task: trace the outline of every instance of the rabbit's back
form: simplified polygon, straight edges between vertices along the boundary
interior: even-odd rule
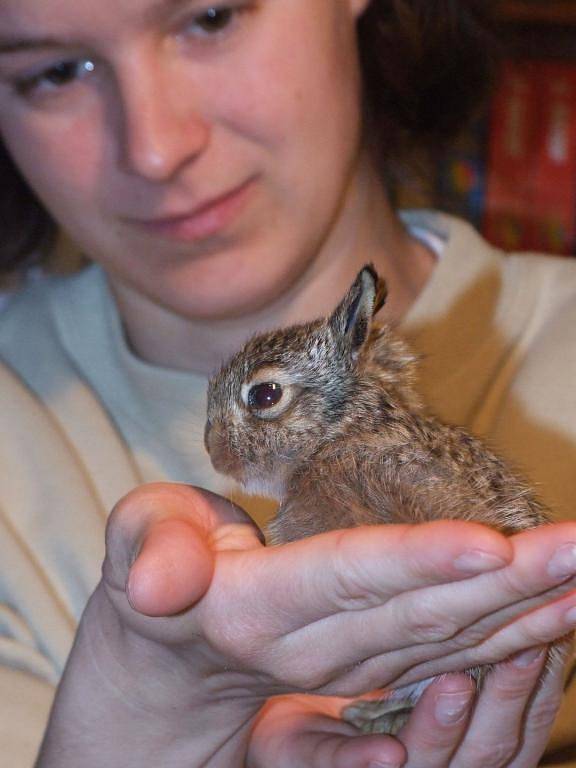
[[[495,527],[507,535],[548,522],[546,511],[524,480],[480,441],[461,428],[445,424],[430,416],[398,409],[395,421],[380,425],[372,420],[364,432],[358,423],[346,434],[324,446],[293,473],[278,513],[269,530],[269,539],[276,544],[335,529],[385,523],[415,523],[443,519],[475,521]]]

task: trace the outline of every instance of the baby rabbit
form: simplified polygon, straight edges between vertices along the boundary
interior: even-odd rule
[[[387,325],[373,324],[373,316],[384,304],[387,289],[370,264],[361,270],[352,286],[330,317],[256,336],[209,382],[205,443],[215,469],[238,480],[250,492],[275,497],[281,504],[267,532],[271,544],[283,543],[330,530],[369,524],[414,523],[439,519],[471,519],[495,527],[507,535],[548,522],[545,510],[524,482],[478,440],[459,427],[444,424],[425,411],[413,387],[416,358]],[[367,732],[397,733],[426,684],[418,683],[392,691],[379,701],[359,701],[344,710],[343,717]],[[469,670],[480,685],[485,667]]]

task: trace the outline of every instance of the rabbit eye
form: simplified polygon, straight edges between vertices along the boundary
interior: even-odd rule
[[[283,392],[281,385],[274,382],[265,382],[251,387],[248,393],[248,403],[249,407],[260,410],[263,410],[271,408],[280,402]]]

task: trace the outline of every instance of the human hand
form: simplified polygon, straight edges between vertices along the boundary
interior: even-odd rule
[[[260,708],[271,696],[298,690],[352,696],[407,675],[423,644],[436,652],[436,674],[455,653],[454,639],[430,631],[431,617],[442,623],[437,606],[448,605],[450,629],[476,628],[464,644],[470,660],[490,630],[486,617],[507,623],[524,608],[522,601],[546,603],[546,593],[563,579],[545,574],[545,564],[557,546],[576,539],[576,526],[547,526],[536,551],[528,538],[511,542],[495,532],[474,524],[443,522],[420,526],[387,526],[330,533],[282,547],[265,548],[243,513],[221,498],[183,485],[153,485],[138,489],[121,502],[110,519],[103,579],[83,618],[75,648],[61,686],[40,765],[77,766],[79,723],[104,738],[91,760],[91,742],[82,746],[83,765],[87,768],[122,750],[122,765],[142,765],[160,750],[165,765],[243,765],[251,728]],[[502,646],[515,651],[531,644],[524,624]],[[514,556],[514,563],[495,573],[472,577],[470,553],[488,553],[475,559],[477,571],[502,566]],[[470,606],[470,585],[484,579],[479,607]],[[561,619],[549,622],[541,642],[560,636]],[[514,588],[502,593],[502,580],[485,582],[488,577],[503,573]],[[533,560],[528,579],[525,565],[531,556]],[[128,744],[132,763],[124,755]],[[481,618],[485,635],[478,635]]]
[[[283,547],[265,549],[242,512],[220,497],[183,486],[151,486],[126,501],[122,514],[147,528],[145,543],[129,574],[130,603],[139,612],[127,611],[127,624],[136,619],[140,630],[168,645],[180,635],[189,640],[193,623],[219,658],[217,668],[232,666],[266,675],[273,693],[295,690],[354,695],[374,683],[397,684],[427,675],[499,660],[533,643],[553,640],[571,629],[562,612],[576,602],[576,595],[569,594],[552,609],[534,609],[573,587],[566,572],[549,574],[548,555],[560,546],[563,557],[567,539],[576,533],[575,525],[550,526],[506,539],[484,527],[447,521],[419,526],[392,526],[334,532]],[[185,495],[194,507],[194,523],[166,515],[167,503],[160,504],[160,495]],[[145,493],[157,506],[158,518],[146,522],[141,510]],[[120,610],[125,610],[124,580],[116,584],[106,582],[121,601]],[[140,614],[171,617],[169,622],[143,622]],[[200,512],[209,517],[204,521],[206,541],[197,538]],[[508,568],[499,568],[496,558],[515,559]],[[183,570],[174,567],[178,560],[166,554],[175,547]],[[201,559],[219,567],[214,575],[209,564],[200,572]],[[183,564],[194,562],[194,579]],[[511,624],[511,619],[530,610],[521,621]],[[331,640],[331,654],[325,654],[326,639]],[[474,570],[487,572],[468,579]],[[263,698],[270,692],[263,687],[260,694]],[[170,616],[185,610],[185,616]]]
[[[397,739],[381,735],[360,735],[355,728],[339,719],[339,712],[347,702],[332,697],[288,696],[271,700],[262,710],[255,726],[246,763],[247,768],[365,768],[404,766],[411,768],[535,768],[545,748],[561,700],[564,676],[562,659],[557,655],[542,678],[542,670],[546,656],[544,647],[536,647],[495,666],[476,701],[473,681],[465,674],[452,674],[440,677],[426,690]]]
[[[399,736],[409,754],[404,768],[486,768],[536,768],[549,740],[552,727],[562,699],[565,665],[572,645],[568,641],[564,646],[564,654],[556,654],[547,660],[545,648],[536,646],[496,665],[486,680],[475,702],[469,696],[470,682],[464,674],[446,676],[436,681],[429,687],[416,707],[411,718]]]

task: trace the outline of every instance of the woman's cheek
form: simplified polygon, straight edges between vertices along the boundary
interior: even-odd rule
[[[39,118],[10,126],[4,134],[7,147],[25,179],[53,216],[65,222],[73,211],[83,211],[98,204],[99,190],[105,180],[103,176],[103,140],[100,133],[98,120],[91,118],[67,123],[61,120],[43,121]]]

